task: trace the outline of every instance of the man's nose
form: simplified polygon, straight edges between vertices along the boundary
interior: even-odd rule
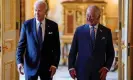
[[[37,16],[39,13],[39,11],[36,11]]]
[[[88,17],[87,20],[90,21],[93,19],[90,17]]]

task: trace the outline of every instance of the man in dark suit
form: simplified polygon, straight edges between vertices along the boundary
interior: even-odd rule
[[[91,5],[93,6],[89,6],[87,10],[86,15],[87,24],[81,26],[76,29],[72,43],[69,55],[68,63],[69,65],[69,72],[72,78],[78,77],[77,78],[77,80],[105,80],[106,78],[107,73],[110,69],[114,58],[114,50],[112,41],[112,37],[111,30],[104,26],[99,23],[100,19],[100,10],[97,6]]]
[[[35,18],[28,20],[24,22],[22,27],[21,30],[20,38],[17,49],[16,54],[16,58],[18,70],[19,73],[21,74],[25,74],[25,80],[37,80],[38,76],[40,76],[40,79],[43,80],[52,80],[52,78],[55,73],[59,63],[60,57],[60,43],[59,38],[58,25],[54,22],[50,20],[45,18],[45,14],[47,9],[47,5],[45,1],[41,0],[37,0],[34,5],[34,10],[35,8],[34,14],[35,12]],[[24,67],[24,73],[22,72],[22,68]]]

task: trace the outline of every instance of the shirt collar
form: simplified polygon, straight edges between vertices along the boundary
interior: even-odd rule
[[[37,25],[41,24],[39,23],[41,22],[36,19],[36,20]],[[45,24],[45,17],[44,20],[40,23]]]
[[[98,24],[97,24],[93,27],[96,29],[98,29]],[[90,24],[89,26],[90,30],[92,26]]]

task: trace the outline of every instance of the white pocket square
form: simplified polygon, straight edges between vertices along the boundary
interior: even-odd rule
[[[53,34],[53,32],[48,32],[48,34]]]
[[[101,40],[105,39],[105,37],[102,37]]]

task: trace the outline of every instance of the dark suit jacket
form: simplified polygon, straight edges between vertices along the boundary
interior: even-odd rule
[[[94,72],[98,73],[99,71],[102,67],[106,67],[106,68],[110,69],[114,58],[114,50],[112,40],[111,30],[106,27],[102,26],[104,25],[99,24],[98,27],[97,33],[96,37],[95,46],[96,47],[92,48],[92,43],[90,35],[89,25],[85,24],[85,25],[78,27],[75,32],[71,47],[69,55],[69,69],[71,68],[75,68],[77,73],[77,76],[79,80],[89,80],[88,78],[89,74],[93,73]]]
[[[17,49],[16,54],[16,58],[17,64],[22,63],[24,63],[24,69],[26,74],[28,74],[32,75],[36,74],[37,71],[41,63],[41,66],[45,66],[44,67],[43,69],[44,69],[48,68],[47,69],[52,65],[58,67],[60,56],[60,43],[59,38],[58,25],[54,22],[50,20],[46,19],[45,20],[46,22],[45,26],[45,30],[44,41],[43,41],[41,50],[40,50],[37,36],[36,25],[36,20],[35,18],[28,20],[24,22],[22,27],[21,30],[20,38]],[[25,55],[24,53],[25,51]]]

